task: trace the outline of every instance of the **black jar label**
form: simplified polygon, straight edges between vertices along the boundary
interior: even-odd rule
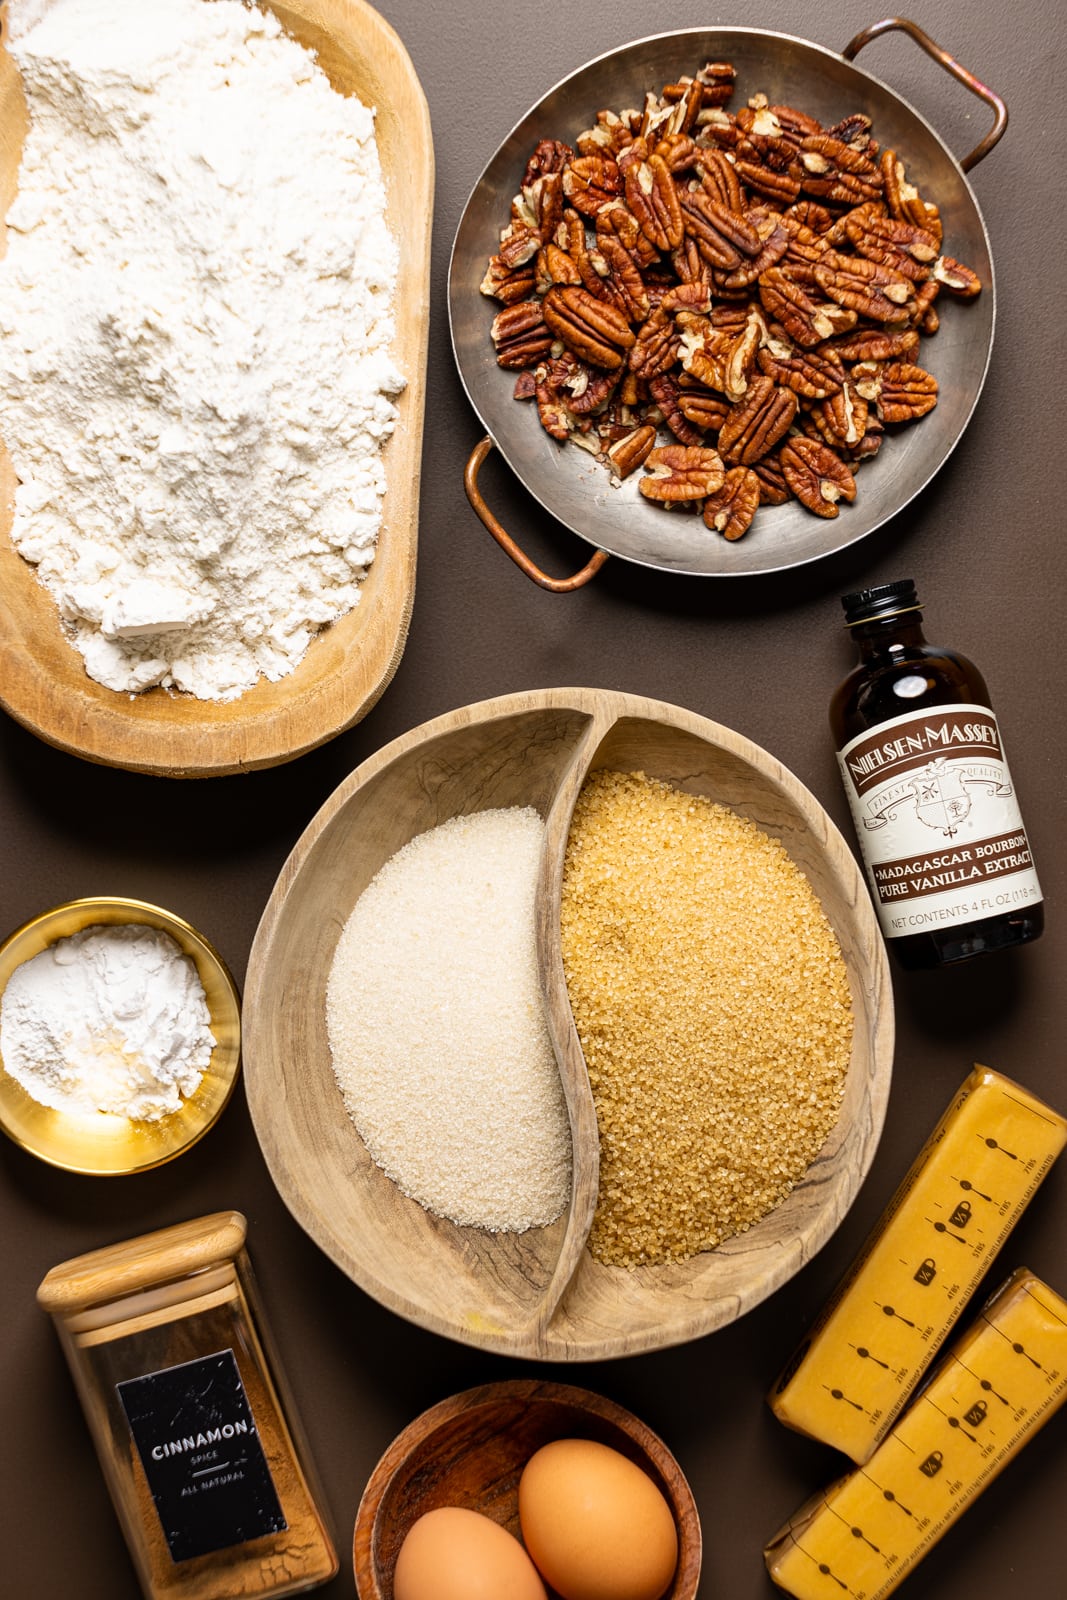
[[[228,1349],[117,1384],[117,1388],[149,1486],[172,1560],[179,1562],[285,1530],[286,1524],[232,1349]]]

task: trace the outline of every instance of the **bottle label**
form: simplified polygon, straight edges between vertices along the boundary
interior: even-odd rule
[[[838,760],[883,934],[888,938],[907,936],[1004,914],[1041,901],[1041,893],[994,713],[974,704],[950,704],[901,715],[861,734],[839,751]]]
[[[287,1529],[286,1523],[232,1349],[228,1349],[116,1384],[172,1560],[179,1562]]]

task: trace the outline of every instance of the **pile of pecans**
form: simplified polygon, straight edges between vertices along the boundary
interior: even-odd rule
[[[734,541],[747,531],[759,506],[796,499],[817,516],[831,518],[856,497],[856,467],[879,452],[885,428],[923,417],[937,404],[937,380],[915,361],[921,337],[936,332],[940,290],[971,300],[982,288],[976,273],[943,254],[940,212],[909,183],[900,157],[875,143],[869,118],[857,112],[827,130],[805,112],[755,96],[735,113],[727,110],[737,75],[730,64],[713,63],[647,97],[643,111],[602,111],[572,146],[546,138],[533,151],[480,291],[504,304],[491,326],[498,364],[518,372],[514,397],[533,401],[545,431],[602,459],[617,481],[643,466],[640,493],[666,506],[700,508],[707,527]]]

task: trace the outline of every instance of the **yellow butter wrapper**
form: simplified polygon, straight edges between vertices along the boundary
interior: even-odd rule
[[[1019,1269],[983,1309],[978,1318],[939,1363],[928,1384],[866,1464],[807,1503],[773,1538],[763,1554],[774,1583],[799,1600],[885,1600],[972,1502],[1067,1399],[1067,1302],[1026,1269]]]
[[[789,1427],[830,1444],[862,1465],[887,1435],[1013,1227],[1067,1140],[1067,1120],[1018,1084],[988,1068],[977,1066],[964,1082],[921,1151],[845,1277],[781,1375],[768,1400],[776,1416]]]

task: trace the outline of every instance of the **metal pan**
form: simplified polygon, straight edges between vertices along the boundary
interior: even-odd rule
[[[454,353],[463,385],[489,436],[474,449],[464,476],[469,499],[488,529],[533,580],[552,590],[570,590],[589,580],[611,553],[637,564],[684,574],[724,577],[782,570],[813,561],[863,538],[897,513],[925,487],[956,446],[979,399],[990,359],[995,317],[993,266],[985,224],[964,173],[992,149],[1007,124],[1005,104],[912,23],[893,17],[858,34],[840,55],[807,41],[775,32],[729,27],[685,30],[642,39],[597,58],[561,82],[524,116],[492,157],[469,198],[454,241],[449,274],[449,312]],[[763,90],[772,102],[792,104],[830,125],[848,113],[862,111],[872,118],[878,143],[900,153],[911,181],[941,209],[947,251],[980,274],[984,287],[977,300],[963,305],[942,294],[940,331],[922,345],[921,361],[939,379],[939,405],[927,418],[893,435],[859,474],[857,499],[834,520],[817,519],[796,503],[763,508],[745,539],[733,544],[709,535],[700,517],[668,512],[640,497],[635,476],[612,488],[607,471],[584,451],[558,445],[540,427],[530,408],[513,400],[515,374],[498,368],[488,328],[499,306],[478,292],[488,259],[495,251],[528,157],[539,138],[572,140],[593,121],[597,108],[641,106],[646,92],[714,60],[731,61],[739,73],[734,105]],[[900,29],[994,110],[994,125],[979,145],[959,163],[921,115],[885,84],[850,63],[865,43],[891,29]],[[575,576],[557,580],[540,571],[499,524],[478,489],[478,470],[494,444],[536,501],[597,551]]]

